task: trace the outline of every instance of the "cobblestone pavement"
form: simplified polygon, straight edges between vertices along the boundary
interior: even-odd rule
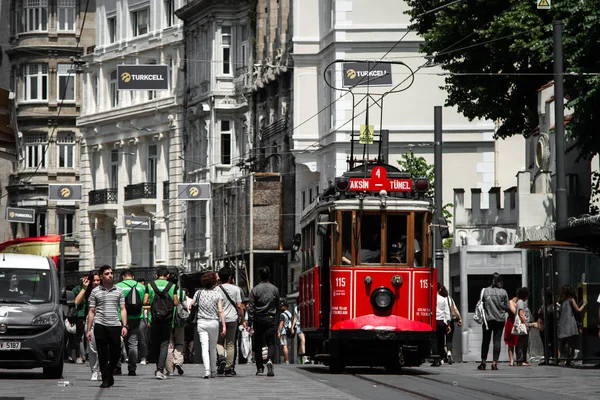
[[[115,376],[115,386],[107,389],[99,389],[100,382],[90,382],[90,371],[87,364],[65,364],[64,379],[73,385],[59,388],[57,379],[44,379],[41,370],[20,371],[16,370],[0,370],[0,400],[9,397],[19,397],[27,399],[43,399],[108,398],[112,400],[123,399],[175,399],[179,400],[190,399],[228,399],[260,400],[265,399],[289,399],[308,400],[319,399],[334,400],[355,398],[346,393],[297,372],[295,366],[275,365],[275,377],[255,376],[255,365],[240,365],[236,367],[237,377],[220,377],[206,380],[202,378],[204,370],[201,364],[184,364],[185,375],[181,376],[173,376],[164,382],[154,378],[155,365],[138,365],[138,376],[132,377],[125,375]]]

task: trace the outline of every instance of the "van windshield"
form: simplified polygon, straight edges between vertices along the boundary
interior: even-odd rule
[[[50,302],[51,298],[51,278],[49,270],[32,269],[22,268],[8,268],[4,269],[0,268],[0,303],[7,303],[11,302],[20,303],[24,302],[37,304]]]

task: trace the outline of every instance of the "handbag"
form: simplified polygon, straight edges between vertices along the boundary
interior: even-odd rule
[[[517,314],[515,315],[515,319],[513,327],[511,334],[520,336],[528,334],[527,325],[523,323],[517,311]]]
[[[479,301],[478,302],[475,309],[474,321],[479,324],[485,324],[485,328],[489,330],[485,314],[484,301],[483,302],[485,287],[481,292]]]
[[[453,310],[455,310],[455,307],[453,307],[454,303],[454,302],[448,295],[447,300],[449,308],[450,317],[452,322],[456,321],[459,319],[457,313]]]

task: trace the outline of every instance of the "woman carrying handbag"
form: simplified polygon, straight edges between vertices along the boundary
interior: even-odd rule
[[[517,293],[518,301],[517,299],[515,318],[512,334],[518,335],[519,339],[516,348],[517,366],[530,366],[531,364],[527,362],[527,354],[529,339],[529,329],[531,326],[535,326],[535,323],[529,324],[530,316],[530,311],[526,303],[530,294],[530,290],[525,287],[518,289]]]

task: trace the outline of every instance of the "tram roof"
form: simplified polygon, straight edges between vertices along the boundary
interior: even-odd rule
[[[309,220],[316,218],[315,214],[319,213],[325,209],[329,211],[338,210],[356,210],[360,208],[364,211],[401,211],[433,212],[433,206],[430,200],[426,199],[399,198],[391,197],[386,198],[385,205],[382,205],[382,198],[374,195],[372,196],[366,196],[362,201],[362,208],[360,205],[361,200],[357,197],[346,199],[317,200],[309,205],[302,214],[301,219],[301,224]]]

